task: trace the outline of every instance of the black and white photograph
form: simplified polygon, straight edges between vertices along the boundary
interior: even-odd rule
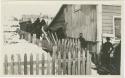
[[[21,1],[13,2],[15,1],[2,2],[1,21],[2,24],[0,29],[2,30],[2,43],[0,55],[1,59],[0,68],[0,74],[3,75],[96,75],[94,76],[101,75],[121,75],[121,52],[122,54],[121,47],[122,39],[121,41],[122,32],[121,34],[122,28],[122,1],[109,2],[111,1],[107,2],[103,1],[89,1],[87,4],[87,1],[71,2],[55,1],[51,2],[47,1],[41,2],[43,1],[29,2]]]

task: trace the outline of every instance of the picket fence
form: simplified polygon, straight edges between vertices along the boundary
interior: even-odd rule
[[[30,57],[28,59],[28,56],[26,53],[23,57],[23,61],[21,58],[21,56],[20,54],[16,55],[12,54],[10,58],[7,55],[5,55],[4,66],[4,74],[9,75],[42,75],[90,75],[91,73],[91,56],[89,52],[89,50],[85,49],[81,49],[79,45],[80,45],[79,40],[77,39],[67,39],[55,40],[55,45],[51,44],[52,45],[49,45],[46,43],[43,43],[42,40],[36,39],[36,37],[33,37],[32,40],[33,40],[32,43],[34,43],[39,46],[43,48],[42,44],[43,45],[44,44],[44,46],[47,45],[46,47],[48,50],[48,46],[50,46],[49,48],[53,49],[51,54],[49,51],[47,55],[43,54],[38,54],[36,55],[30,54]],[[30,34],[26,34],[28,35],[24,38],[28,41],[31,42],[31,39]],[[14,57],[17,56],[17,58]],[[14,60],[17,59],[19,60]],[[30,59],[31,60],[27,60],[29,59]],[[10,62],[9,60],[10,59]]]

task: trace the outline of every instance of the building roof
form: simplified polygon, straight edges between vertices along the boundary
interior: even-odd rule
[[[53,27],[53,25],[55,21],[62,12],[63,10],[67,5],[65,4],[66,5],[62,5],[56,15],[51,22],[48,27],[48,29],[52,27]]]

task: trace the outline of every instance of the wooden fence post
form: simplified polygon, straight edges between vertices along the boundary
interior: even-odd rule
[[[73,58],[72,67],[72,75],[75,75],[75,61],[76,63],[75,58],[75,51],[73,51],[73,56],[72,60]]]
[[[18,73],[20,76],[21,72],[21,58],[19,53],[18,55]]]
[[[82,52],[78,51],[78,61],[77,59],[78,63],[78,75],[80,75],[81,71],[81,53]]]
[[[50,61],[51,63],[50,58],[50,53],[47,53],[47,58],[48,56],[47,61],[48,61],[47,64],[47,75],[50,75]]]
[[[61,69],[62,71],[61,66],[61,54],[59,50],[58,55],[58,75],[61,75],[62,72]]]
[[[86,64],[85,66],[86,63],[85,60],[86,62],[85,51],[84,49],[81,49],[82,53],[82,68],[81,69],[82,73],[80,74],[85,75],[86,70],[85,72],[86,67],[85,69]]]
[[[91,74],[91,56],[89,52],[89,50],[87,50],[87,56],[86,69],[86,74],[89,75]]]
[[[71,75],[71,52],[69,50],[68,55],[68,75]]]
[[[27,54],[25,54],[24,57],[24,75],[27,75]]]
[[[11,74],[14,75],[14,55],[11,55]]]
[[[37,54],[36,57],[36,75],[39,75],[39,54]]]
[[[30,58],[30,75],[33,75],[33,55],[31,53]]]
[[[63,51],[63,74],[66,74],[66,53],[67,52]],[[64,47],[63,49],[65,50]]]
[[[52,59],[52,74],[55,75],[55,64],[56,56],[57,46],[53,46],[53,50]]]
[[[8,73],[8,59],[7,55],[5,55],[4,60],[4,74],[7,75]]]
[[[41,63],[42,65],[41,70],[43,76],[44,74],[45,65],[44,67],[45,62],[45,58],[43,53],[42,56],[42,63]]]

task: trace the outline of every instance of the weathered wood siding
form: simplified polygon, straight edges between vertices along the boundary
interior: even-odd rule
[[[102,32],[108,34],[114,34],[113,31],[113,16],[120,16],[121,14],[121,7],[120,6],[108,5],[103,5],[102,8]]]
[[[96,6],[94,5],[68,5],[64,10],[65,19],[66,25],[67,23],[66,30],[67,36],[78,38],[79,34],[79,33],[83,33],[84,38],[88,41],[95,41],[96,39],[96,31],[97,21],[96,17],[97,19]]]

